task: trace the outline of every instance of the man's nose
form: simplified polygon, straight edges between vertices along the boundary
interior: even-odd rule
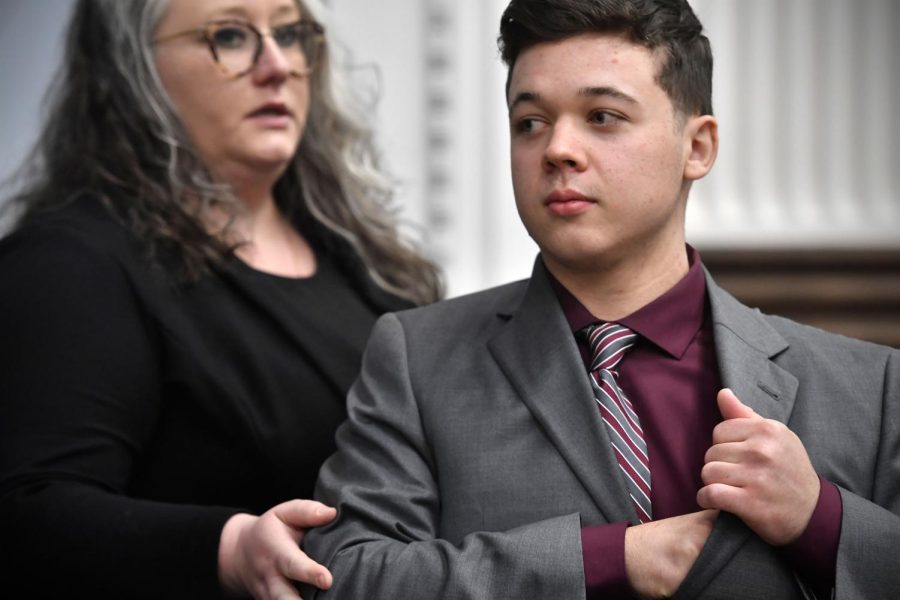
[[[564,121],[559,121],[553,124],[550,137],[544,152],[544,163],[546,168],[569,170],[582,170],[586,163],[586,157],[583,148],[582,136],[575,125]]]

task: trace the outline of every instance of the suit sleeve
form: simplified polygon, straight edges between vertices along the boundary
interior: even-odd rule
[[[415,395],[410,373],[403,328],[396,315],[385,315],[377,323],[365,355],[361,374],[348,398],[349,419],[337,432],[337,452],[321,469],[316,498],[339,509],[338,518],[329,526],[308,532],[305,543],[307,552],[330,567],[335,585],[327,592],[315,592],[317,598],[433,598],[480,599],[527,597],[584,598],[585,592],[579,514],[566,515],[504,531],[471,533],[455,544],[441,537],[440,478],[433,459],[433,436],[440,434],[424,430],[420,400]],[[313,590],[306,590],[302,597],[311,598]]]
[[[128,497],[129,483],[154,432],[161,406],[158,352],[149,315],[144,314],[120,262],[112,254],[77,234],[54,229],[21,231],[0,245],[0,370],[0,575],[15,589],[32,589],[37,596],[69,595],[73,590],[90,597],[205,597],[218,594],[216,562],[219,533],[231,510],[153,502]]]
[[[881,427],[877,460],[875,465],[874,486],[871,492],[871,500],[840,488],[843,513],[836,568],[835,600],[849,600],[859,598],[886,600],[896,598],[900,585],[900,515],[900,352],[892,350],[887,360],[883,390]]]

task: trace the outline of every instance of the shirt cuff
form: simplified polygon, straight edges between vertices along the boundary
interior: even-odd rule
[[[840,537],[843,508],[839,490],[836,485],[820,476],[820,496],[809,523],[804,531],[798,539],[784,547],[783,551],[787,559],[802,578],[816,587],[830,588],[834,586],[837,553]]]
[[[625,522],[587,527],[581,530],[581,538],[587,600],[616,599],[631,599],[632,595],[625,566],[625,531],[629,524]]]

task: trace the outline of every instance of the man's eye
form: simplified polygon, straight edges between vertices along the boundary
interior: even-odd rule
[[[242,48],[247,42],[249,35],[245,29],[237,26],[223,26],[216,30],[212,35],[212,41],[216,47],[226,49]]]
[[[617,115],[604,111],[594,111],[589,117],[589,121],[594,124],[601,125],[608,125],[621,119]]]
[[[530,118],[525,118],[517,121],[514,128],[517,133],[530,133],[534,131],[539,124],[536,119]]]

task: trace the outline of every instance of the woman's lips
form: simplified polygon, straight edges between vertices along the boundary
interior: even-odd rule
[[[284,103],[274,102],[270,102],[261,106],[252,112],[248,114],[247,118],[257,124],[267,128],[283,128],[289,126],[293,118],[291,112]]]

